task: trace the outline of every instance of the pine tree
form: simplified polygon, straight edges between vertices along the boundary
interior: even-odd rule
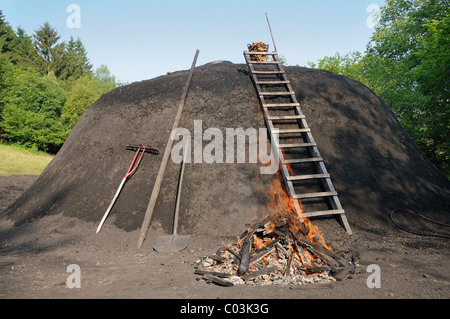
[[[59,44],[60,37],[57,31],[53,28],[52,28],[48,22],[45,22],[43,26],[36,30],[34,35],[33,35],[35,47],[36,50],[41,59],[42,71],[46,74],[50,74],[50,72],[58,73],[62,67],[61,64],[61,58],[63,54],[65,45],[64,42]]]
[[[39,57],[33,45],[32,37],[27,35],[25,32],[25,30],[20,27],[18,27],[16,32],[16,36],[14,40],[12,45],[14,53],[11,58],[11,62],[22,67],[26,68],[30,67],[37,70],[39,69]]]
[[[83,44],[79,38],[75,41],[72,36],[66,44],[62,60],[62,68],[58,76],[61,79],[77,79],[88,73],[92,73],[92,65],[89,60],[87,56],[87,52]]]
[[[4,15],[2,11],[0,9],[0,52],[1,54],[5,54],[8,58],[12,55],[12,46],[15,36],[14,32],[12,28],[6,20]]]

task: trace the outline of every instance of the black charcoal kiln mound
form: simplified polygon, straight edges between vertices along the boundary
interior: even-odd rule
[[[355,230],[380,230],[391,225],[388,213],[399,207],[418,210],[432,214],[439,214],[449,209],[450,183],[418,149],[382,100],[361,83],[330,72],[299,67],[286,67],[287,73],[340,198],[351,226]],[[39,178],[16,202],[3,213],[18,226],[47,215],[61,214],[90,222],[94,232],[135,154],[125,149],[126,144],[142,144],[159,148],[163,152],[166,145],[187,76],[189,71],[181,71],[118,88],[102,97],[87,110],[71,133],[63,147]],[[179,233],[200,234],[220,237],[227,232],[238,233],[245,225],[263,219],[266,213],[267,191],[276,175],[260,175],[260,164],[197,163],[186,165],[181,202]],[[253,84],[248,74],[246,65],[222,62],[196,67],[179,126],[193,132],[194,121],[202,120],[202,129],[217,128],[225,134],[225,128],[264,128],[265,124]],[[145,154],[139,169],[128,181],[105,223],[129,232],[140,228],[163,155]],[[171,234],[179,170],[179,165],[169,161],[151,225]],[[211,141],[203,141],[204,148]]]

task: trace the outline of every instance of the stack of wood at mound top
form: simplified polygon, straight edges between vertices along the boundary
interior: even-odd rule
[[[296,216],[285,217],[271,216],[260,222],[253,225],[248,225],[248,229],[233,243],[229,245],[224,245],[219,248],[215,255],[204,257],[196,262],[195,274],[202,275],[205,280],[224,286],[231,286],[239,284],[258,285],[277,284],[300,285],[312,283],[326,283],[345,279],[350,273],[354,273],[356,266],[356,262],[351,252],[347,253],[334,251],[330,246],[326,244],[323,238],[319,238],[310,231],[312,226],[308,219],[300,221]]]
[[[249,52],[268,52],[269,46],[269,45],[263,42],[253,42],[252,44],[248,44],[248,48]],[[267,55],[251,55],[250,57],[252,61],[267,61]]]

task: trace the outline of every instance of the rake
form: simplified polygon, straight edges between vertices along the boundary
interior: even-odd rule
[[[125,183],[130,176],[134,174],[138,167],[143,157],[144,153],[151,153],[157,155],[159,154],[159,150],[157,148],[149,147],[141,145],[127,145],[125,149],[136,151],[135,155],[127,172],[122,180],[122,181],[114,196],[114,197],[106,211],[96,231],[97,234],[100,230],[110,212],[116,201]]]

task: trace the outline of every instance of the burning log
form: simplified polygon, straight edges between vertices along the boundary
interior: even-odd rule
[[[235,242],[221,247],[213,258],[207,257],[201,265],[202,269],[196,270],[196,274],[218,277],[222,281],[227,281],[233,284],[256,284],[260,285],[271,284],[286,284],[301,285],[309,283],[327,283],[345,279],[351,273],[355,271],[355,260],[349,261],[342,255],[335,251],[328,245],[316,226],[312,225],[309,220],[297,214],[287,195],[281,191],[273,191],[272,194],[276,209],[269,208],[269,213],[263,221],[252,225],[246,225],[247,229],[239,236]],[[214,283],[225,285],[217,280],[209,280]]]
[[[243,275],[243,274],[247,273],[247,272],[249,268],[250,260],[251,246],[249,240],[245,240],[242,246],[241,252],[241,256],[239,268],[239,274]]]
[[[337,281],[341,281],[347,278],[349,274],[354,272],[355,268],[355,266],[350,264],[349,265],[345,267],[341,270],[337,272],[337,273],[333,275],[334,277]]]
[[[270,254],[271,254],[275,251],[275,247],[273,247],[273,248],[269,250],[265,250],[260,252],[257,254],[253,254],[253,255],[250,261],[249,265],[256,263],[260,261],[264,258]]]
[[[228,252],[234,256],[237,260],[240,260],[241,259],[239,255],[233,250],[231,248],[227,247],[226,250]]]
[[[214,260],[216,261],[220,261],[222,262],[226,260],[227,259],[221,256],[215,255],[210,255],[209,257]]]
[[[286,251],[282,245],[277,242],[275,245],[277,249],[277,251],[282,253],[285,257],[289,257],[290,255],[288,251]]]
[[[335,254],[331,251],[326,250],[319,246],[315,245],[305,238],[297,239],[298,241],[305,246],[307,250],[311,251],[311,252],[319,257],[323,260],[329,265],[333,267],[345,266],[347,265],[346,261],[345,263],[339,262],[334,258],[330,255],[334,255]]]
[[[283,276],[289,276],[291,273],[291,266],[293,255],[293,253],[291,253],[288,258],[288,259],[285,270],[284,269]]]
[[[304,284],[312,281],[326,283],[344,279],[354,269],[354,265],[335,252],[327,245],[320,244],[324,240],[309,233],[309,226],[298,222],[297,218],[282,218],[278,217],[267,218],[261,222],[253,225],[248,225],[248,229],[240,236],[236,242],[218,250],[217,254],[206,258],[202,265],[205,269],[199,269],[194,272],[203,276],[211,282],[223,286],[225,285],[223,281],[234,284]],[[213,276],[219,278],[220,282],[216,279],[212,280]]]
[[[276,266],[272,266],[270,267],[261,269],[245,275],[241,277],[245,280],[246,280],[260,276],[273,272],[277,271],[279,268]]]
[[[326,271],[331,269],[329,267],[325,265],[326,266],[319,266],[321,267],[316,266],[308,267],[307,266],[303,267],[299,267],[300,270],[303,270],[308,273],[310,273],[321,272]]]

